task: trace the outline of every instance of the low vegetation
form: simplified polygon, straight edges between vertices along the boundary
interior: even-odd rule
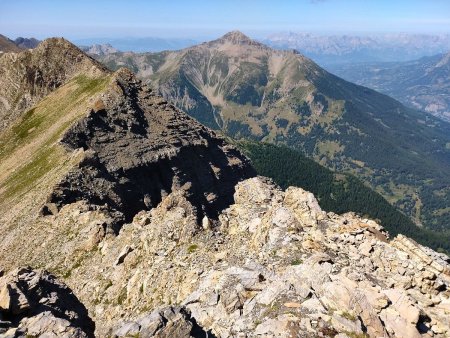
[[[57,142],[70,125],[86,112],[87,107],[86,100],[105,88],[108,78],[90,78],[83,75],[75,78],[67,84],[48,96],[36,106],[25,113],[23,117],[14,125],[0,136],[0,168],[4,172],[0,177],[0,195],[4,198],[13,198],[32,189],[41,178],[64,162],[63,149],[57,145]],[[12,172],[10,168],[16,168]]]

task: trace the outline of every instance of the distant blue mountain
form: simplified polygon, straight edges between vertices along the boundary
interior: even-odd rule
[[[131,37],[129,38],[92,38],[75,40],[71,41],[80,46],[90,46],[96,44],[108,44],[121,51],[146,52],[156,52],[166,50],[176,50],[185,48],[196,44],[199,42],[191,39],[171,38],[161,38],[151,37],[137,38]]]
[[[323,66],[354,62],[384,62],[407,61],[437,54],[445,53],[450,50],[450,34],[437,34],[433,35],[425,34],[392,33],[388,34],[368,35],[321,35],[310,33],[296,33],[288,32],[274,34],[270,36],[262,42],[278,49],[295,49],[316,62]]]

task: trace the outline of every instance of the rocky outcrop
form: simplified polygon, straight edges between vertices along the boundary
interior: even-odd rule
[[[290,188],[284,193],[258,178],[244,182],[238,187],[235,200],[241,202],[231,206],[222,216],[227,222],[222,227],[249,239],[248,244],[256,246],[258,257],[247,256],[245,264],[212,270],[200,281],[200,287],[184,300],[186,305],[201,326],[206,324],[220,337],[233,336],[243,332],[252,336],[281,336],[288,337],[301,336],[307,332],[311,335],[367,335],[371,337],[389,336],[396,337],[444,336],[449,332],[448,309],[444,310],[449,304],[448,258],[423,248],[403,236],[399,236],[389,243],[383,229],[373,221],[363,220],[352,214],[339,216],[322,212],[313,196],[299,188]],[[409,249],[403,251],[399,242]],[[244,186],[260,187],[250,190]]]
[[[104,66],[85,54],[79,49],[65,39],[59,38],[51,38],[42,42],[35,49],[23,51],[19,53],[10,53],[0,54],[0,133],[4,130],[27,110],[45,96],[74,77],[81,74],[96,77],[108,72]]]
[[[29,268],[20,268],[0,278],[0,337],[39,337],[43,336],[50,337],[93,337],[95,325],[88,315],[87,310],[73,294],[71,290],[64,284],[60,282],[52,275],[44,271],[36,271]]]
[[[185,307],[177,306],[175,307],[169,307],[154,311],[150,314],[143,317],[136,321],[132,321],[121,323],[111,336],[115,338],[130,337],[136,336],[141,337],[147,337],[170,338],[174,337],[211,338],[216,337],[212,333],[204,330],[197,324],[195,319],[191,315]]]
[[[84,158],[77,167],[69,173],[63,181],[59,183],[49,198],[43,213],[52,213],[64,205],[83,200],[99,207],[105,206],[116,213],[116,223],[129,222],[140,210],[149,210],[155,207],[171,192],[181,190],[195,209],[199,222],[205,216],[216,220],[219,212],[231,204],[235,186],[240,180],[256,175],[249,162],[238,150],[160,97],[144,86],[125,68],[116,73],[110,89],[102,95],[88,115],[68,130],[60,142],[71,150],[82,148],[84,152]]]
[[[380,225],[351,213],[340,215],[323,212],[314,196],[300,188],[291,187],[283,191],[266,178],[256,177],[237,183],[233,204],[220,213],[219,220],[200,228],[196,222],[195,209],[182,190],[172,191],[155,209],[139,212],[130,224],[124,225],[117,236],[107,236],[88,248],[81,264],[76,265],[67,281],[92,313],[98,336],[113,335],[120,337],[140,334],[151,337],[165,336],[162,332],[174,327],[181,337],[196,336],[190,331],[194,326],[217,337],[447,337],[450,331],[449,259],[402,236],[391,239]],[[75,213],[74,204],[63,207],[58,217]],[[167,319],[164,311],[168,311],[174,319]],[[171,303],[181,307],[165,309]],[[83,211],[78,217],[85,218]]]

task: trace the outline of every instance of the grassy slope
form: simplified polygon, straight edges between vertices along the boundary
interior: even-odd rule
[[[337,174],[307,158],[299,153],[286,147],[273,145],[248,142],[241,142],[237,144],[251,160],[259,174],[270,177],[284,189],[290,186],[298,186],[315,194],[324,210],[339,213],[353,211],[363,216],[378,220],[392,235],[401,233],[410,237],[427,246],[439,251],[450,253],[450,231],[438,234],[416,226],[408,217],[401,213],[388,203],[383,197],[366,186],[362,182],[352,175]]]
[[[105,89],[110,78],[89,78],[85,76],[78,76],[42,100],[10,128],[0,135],[0,213],[3,224],[13,224],[16,220],[22,223],[26,215],[32,215],[40,208],[51,188],[68,169],[76,162],[76,158],[71,158],[57,142],[67,128],[87,112],[90,99]]]

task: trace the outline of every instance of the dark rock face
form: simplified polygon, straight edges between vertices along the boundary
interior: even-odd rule
[[[107,207],[119,213],[118,221],[130,221],[137,212],[153,208],[170,192],[180,189],[185,190],[188,200],[196,207],[199,220],[205,215],[211,218],[216,218],[218,213],[233,202],[234,187],[239,181],[256,175],[249,162],[240,152],[200,124],[160,97],[153,94],[126,70],[121,70],[116,75],[111,88],[97,103],[88,116],[70,129],[62,139],[62,143],[71,149],[84,148],[85,158],[55,189],[48,202],[59,207],[80,200],[85,200],[94,205]]]
[[[190,311],[181,305],[176,307],[169,307],[159,310],[157,310],[135,321],[131,321],[120,324],[118,328],[114,332],[112,336],[116,338],[134,336],[168,338],[173,337],[214,338],[215,335],[199,326],[196,321],[191,315]]]
[[[52,334],[57,336],[74,337],[93,337],[95,325],[89,316],[87,310],[67,286],[59,281],[52,275],[45,271],[36,271],[29,268],[20,268],[0,278],[0,336],[4,337],[35,336],[40,336],[44,334]]]

